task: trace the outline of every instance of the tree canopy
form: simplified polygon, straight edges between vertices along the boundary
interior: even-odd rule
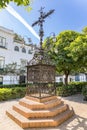
[[[83,28],[82,31],[83,33],[87,35],[87,26]]]
[[[84,34],[81,35],[75,39],[75,41],[71,43],[70,47],[67,49],[70,49],[71,50],[70,55],[71,57],[72,55],[72,57],[78,65],[79,70],[80,72],[84,72],[87,71],[87,35],[82,35]]]
[[[5,8],[7,5],[8,4],[11,2],[13,2],[17,4],[19,7],[19,5],[23,5],[26,6],[30,4],[30,0],[0,0],[0,8]]]
[[[76,69],[76,64],[72,57],[71,58],[68,54],[70,53],[70,50],[65,49],[70,46],[70,45],[79,35],[80,34],[74,31],[64,31],[60,33],[57,37],[57,42],[53,43],[52,40],[53,39],[49,39],[51,40],[50,42],[52,43],[46,44],[46,41],[43,46],[44,46],[45,49],[47,49],[48,53],[51,57],[55,63],[57,70],[58,73],[61,73],[65,75],[65,84],[69,83],[68,82],[68,75],[73,71]],[[51,49],[48,49],[49,48]]]

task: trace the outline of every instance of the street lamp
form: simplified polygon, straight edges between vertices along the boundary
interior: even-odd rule
[[[52,32],[51,31],[50,36],[52,39],[52,40],[54,43],[57,42],[57,39],[54,32]]]
[[[50,44],[51,39],[52,41],[52,42],[56,43],[54,42],[57,42],[57,39],[54,32],[52,32],[51,31],[50,36],[47,37],[46,43],[49,44]]]
[[[52,32],[51,31],[50,36],[48,36],[46,40],[46,44],[48,45],[48,50],[50,50],[54,45],[50,43],[54,43],[58,41],[57,40],[56,36],[54,32]],[[59,51],[55,48],[54,51],[56,53]]]

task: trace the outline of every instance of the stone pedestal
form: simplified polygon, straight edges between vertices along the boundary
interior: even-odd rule
[[[23,128],[29,128],[50,127],[54,127],[59,125],[65,121],[69,118],[74,114],[73,110],[69,108],[70,107],[66,104],[64,104],[64,103],[61,99],[56,96],[49,97],[40,99],[32,97],[26,96],[20,100],[19,103],[13,106],[12,109],[6,111],[6,114],[19,125]]]

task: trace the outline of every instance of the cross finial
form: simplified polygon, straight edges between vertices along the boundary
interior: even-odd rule
[[[32,24],[32,26],[34,26],[38,24],[40,27],[39,31],[40,41],[40,49],[42,49],[42,44],[44,33],[43,27],[43,23],[45,20],[45,18],[52,14],[54,11],[55,10],[51,10],[48,12],[47,13],[43,12],[44,7],[41,7],[40,11],[39,9],[40,15],[40,16],[37,21]]]

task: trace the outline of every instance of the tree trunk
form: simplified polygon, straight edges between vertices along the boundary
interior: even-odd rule
[[[67,85],[68,83],[68,81],[69,71],[66,72],[65,70],[65,77],[64,84]]]
[[[65,85],[69,84],[68,83],[68,74],[66,74],[65,77]]]

